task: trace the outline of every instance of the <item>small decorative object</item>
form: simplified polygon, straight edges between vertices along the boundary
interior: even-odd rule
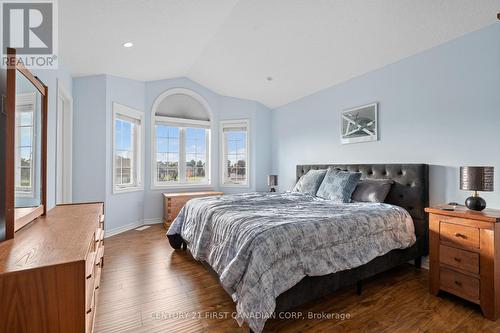
[[[342,144],[372,141],[378,141],[378,104],[376,103],[371,104],[347,110],[341,112],[341,140]]]
[[[494,185],[494,167],[490,166],[464,166],[460,168],[460,189],[465,190],[474,191],[473,196],[466,198],[465,205],[472,210],[481,211],[486,208],[486,201],[482,198],[478,196],[477,191],[493,191]]]
[[[268,178],[268,185],[270,188],[270,192],[276,192],[276,190],[275,188],[278,184],[278,176],[276,175],[269,175]]]

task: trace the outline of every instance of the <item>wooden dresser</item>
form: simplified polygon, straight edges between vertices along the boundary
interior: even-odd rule
[[[443,210],[449,206],[440,206],[425,209],[430,214],[429,239],[430,274],[429,279],[430,292],[436,296],[441,289],[475,303],[479,304],[485,317],[492,320],[497,320],[500,316],[500,210],[487,209],[482,212],[471,211],[462,206],[457,207],[454,211]]]
[[[104,208],[102,203],[63,205],[54,208],[16,233],[13,239],[0,243],[0,311],[2,320],[0,320],[0,332],[58,332],[63,333],[80,332],[92,332],[103,260],[104,248],[103,242],[104,230]]]
[[[194,198],[202,197],[223,195],[223,192],[208,191],[206,192],[193,192],[171,193],[163,193],[163,205],[164,209],[163,224],[166,229],[168,229],[173,220],[174,220],[187,201]]]

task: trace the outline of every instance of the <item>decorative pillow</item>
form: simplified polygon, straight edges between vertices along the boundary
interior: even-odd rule
[[[323,180],[327,171],[325,170],[309,170],[306,174],[302,176],[296,184],[292,192],[299,192],[312,195],[314,196]]]
[[[357,172],[348,172],[330,168],[327,172],[318,190],[316,195],[319,197],[341,203],[346,203],[351,202],[351,196],[359,181],[361,177],[361,173]]]
[[[387,179],[366,179],[360,181],[357,186],[352,195],[352,200],[358,202],[377,202],[381,203],[384,202],[389,192],[394,181]]]

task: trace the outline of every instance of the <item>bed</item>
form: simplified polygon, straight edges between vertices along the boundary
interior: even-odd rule
[[[342,287],[357,284],[359,289],[362,280],[413,259],[418,267],[428,248],[428,224],[424,210],[428,203],[428,166],[424,164],[376,164],[372,165],[297,165],[297,180],[311,169],[324,169],[332,167],[344,170],[362,172],[362,179],[392,179],[394,183],[385,202],[376,204],[370,203],[337,204],[311,196],[295,193],[274,194],[256,193],[198,199],[188,202],[172,225],[167,234],[171,244],[175,249],[187,244],[194,258],[208,264],[218,275],[223,287],[235,301],[240,325],[244,320],[254,332],[260,332],[273,313],[283,312],[310,301],[324,296]]]

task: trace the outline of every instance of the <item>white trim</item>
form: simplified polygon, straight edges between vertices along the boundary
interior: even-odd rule
[[[220,161],[221,165],[220,172],[220,187],[243,188],[250,188],[251,180],[250,182],[251,166],[251,155],[250,138],[251,132],[250,123],[250,119],[235,119],[233,120],[224,120],[220,121]],[[224,127],[230,127],[231,124],[236,125],[244,125],[241,127],[246,127],[246,183],[239,184],[229,183],[225,183],[225,179],[226,163],[225,158],[226,144],[224,134]]]
[[[213,184],[201,183],[175,183],[177,184],[173,185],[160,186],[152,188],[151,191],[161,191],[172,190],[172,194],[173,193],[184,190],[194,192],[203,190],[204,191],[209,190],[213,190],[214,188]]]
[[[155,116],[155,122],[157,123],[161,123],[169,125],[179,126],[186,127],[194,127],[210,129],[211,122],[209,121],[198,120],[186,119],[170,117],[162,116]]]
[[[72,203],[72,148],[73,126],[73,99],[64,86],[58,78],[57,83],[56,122],[57,126],[56,133],[56,203]],[[60,110],[59,105],[59,99],[61,99],[64,104],[63,110]],[[61,188],[58,184],[61,183]]]
[[[214,132],[214,128],[215,124],[213,114],[209,104],[200,94],[192,90],[184,88],[173,88],[164,92],[158,96],[153,104],[151,111],[151,122],[150,126],[151,134],[151,154],[150,158],[151,164],[151,190],[185,189],[192,190],[197,188],[202,189],[209,189],[213,188],[212,181],[213,177],[212,173],[213,159],[210,153],[212,150],[212,136]],[[165,124],[169,124],[173,126],[182,127],[200,127],[208,129],[209,140],[206,143],[207,159],[206,168],[206,176],[209,182],[195,183],[190,183],[180,180],[184,178],[185,167],[180,166],[185,165],[184,132],[181,128],[179,136],[179,181],[171,184],[159,184],[156,180],[156,127],[157,120]],[[163,100],[168,97],[176,94],[182,94],[187,95],[197,100],[205,109],[209,116],[210,121],[205,121],[179,118],[162,116],[157,116],[156,111]]]
[[[116,194],[140,191],[144,189],[143,174],[144,169],[143,166],[145,158],[144,139],[145,135],[144,124],[144,114],[143,112],[115,102],[113,102],[112,137],[112,188],[113,194]],[[137,138],[134,137],[133,141],[135,153],[134,151],[135,158],[133,162],[135,165],[135,173],[130,175],[136,177],[134,185],[118,187],[115,183],[116,162],[115,155],[115,146],[116,148],[115,135],[116,130],[115,120],[121,116],[127,117],[138,121],[140,125],[136,127],[136,132]]]

